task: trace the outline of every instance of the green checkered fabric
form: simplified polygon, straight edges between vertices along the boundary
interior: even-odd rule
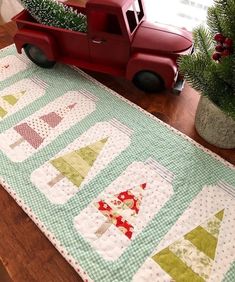
[[[2,149],[0,151],[0,176],[11,188],[13,197],[20,198],[44,226],[47,231],[53,234],[50,241],[58,240],[60,244],[66,251],[66,259],[73,258],[87,274],[91,280],[99,282],[130,282],[135,274],[156,249],[160,242],[198,194],[207,185],[215,185],[222,180],[235,188],[235,171],[233,167],[207,151],[181,134],[152,116],[92,79],[82,72],[63,65],[57,65],[51,70],[39,68],[23,58],[28,66],[10,76],[6,75],[5,79],[0,81],[0,95],[4,94],[5,89],[24,79],[35,77],[46,85],[45,94],[27,103],[27,105],[0,120],[0,135],[12,128],[23,120],[69,91],[87,91],[97,98],[95,111],[59,135],[41,150],[37,150],[22,162],[12,162]],[[85,209],[130,165],[135,161],[144,162],[150,157],[174,174],[173,187],[174,193],[160,210],[134,239],[117,260],[111,261],[104,259],[74,227],[74,218]],[[31,181],[31,176],[34,171],[41,167],[92,127],[99,122],[106,122],[113,119],[117,120],[132,132],[130,136],[130,145],[116,157],[89,182],[63,205],[51,203],[48,199]],[[2,60],[8,56],[16,56],[16,51],[14,46],[0,51],[0,79],[7,66]],[[235,282],[235,262],[230,268],[229,272],[224,273],[224,281]],[[14,64],[14,58],[11,57],[9,65]],[[152,201],[157,201],[153,197]],[[33,94],[37,97],[37,93]]]

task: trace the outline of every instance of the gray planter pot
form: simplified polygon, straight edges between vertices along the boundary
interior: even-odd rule
[[[231,149],[235,148],[235,120],[228,116],[223,112],[208,99],[205,97],[201,96],[198,106],[195,119],[195,126],[197,131],[199,135],[209,143],[218,147],[226,149]]]

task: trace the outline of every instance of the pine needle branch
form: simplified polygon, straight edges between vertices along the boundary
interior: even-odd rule
[[[196,52],[192,55],[188,55],[181,57],[179,61],[180,71],[188,82],[198,91],[203,95],[207,97],[226,113],[235,119],[235,16],[235,0],[214,0],[214,7],[209,8],[207,21],[208,23],[209,30],[203,27],[194,28],[193,35]],[[212,60],[212,55],[215,51],[215,46],[218,44],[213,40],[216,33],[219,33],[228,39],[233,43],[233,47],[226,55],[219,53],[223,55],[219,61]],[[226,46],[219,45],[226,49]]]
[[[220,20],[217,10],[216,11],[215,7],[209,7],[208,10],[207,20],[207,24],[212,34],[214,34],[219,33],[224,34],[224,31],[222,26]]]
[[[87,23],[86,16],[67,6],[61,3],[56,0],[21,0],[22,5],[28,10],[32,17],[36,19],[39,23],[47,25],[66,29],[75,31],[86,32],[87,30]]]
[[[202,53],[206,55],[206,59],[209,60],[211,59],[212,49],[214,46],[212,37],[208,30],[202,26],[197,27],[199,28],[194,29],[193,33],[194,43],[194,44],[196,51],[200,51]]]

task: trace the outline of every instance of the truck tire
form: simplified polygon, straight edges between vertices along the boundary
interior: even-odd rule
[[[134,77],[133,82],[136,87],[145,92],[150,93],[156,93],[162,91],[164,88],[164,82],[162,78],[157,74],[153,72],[149,71],[139,71]]]
[[[36,46],[29,44],[28,44],[24,46],[24,50],[28,58],[37,65],[43,68],[51,68],[55,65],[55,61],[50,61],[48,60],[46,55],[45,54],[41,49]]]

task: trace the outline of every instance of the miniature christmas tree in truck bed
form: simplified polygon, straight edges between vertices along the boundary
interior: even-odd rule
[[[33,18],[35,18],[39,23],[51,26],[82,32],[86,32],[87,26],[86,16],[81,13],[77,13],[76,10],[61,3],[55,0],[21,0],[22,5],[26,8]]]
[[[72,65],[81,68],[122,77],[132,81],[137,87],[146,92],[159,92],[165,88],[172,89],[179,94],[183,86],[183,80],[178,71],[178,58],[184,54],[192,54],[192,34],[186,30],[158,24],[154,24],[147,21],[143,0],[87,0],[85,7],[78,3],[70,6],[51,0],[21,0],[26,9],[14,18],[18,27],[14,40],[19,54],[23,48],[30,60],[39,66],[46,68],[52,68],[56,62]]]

